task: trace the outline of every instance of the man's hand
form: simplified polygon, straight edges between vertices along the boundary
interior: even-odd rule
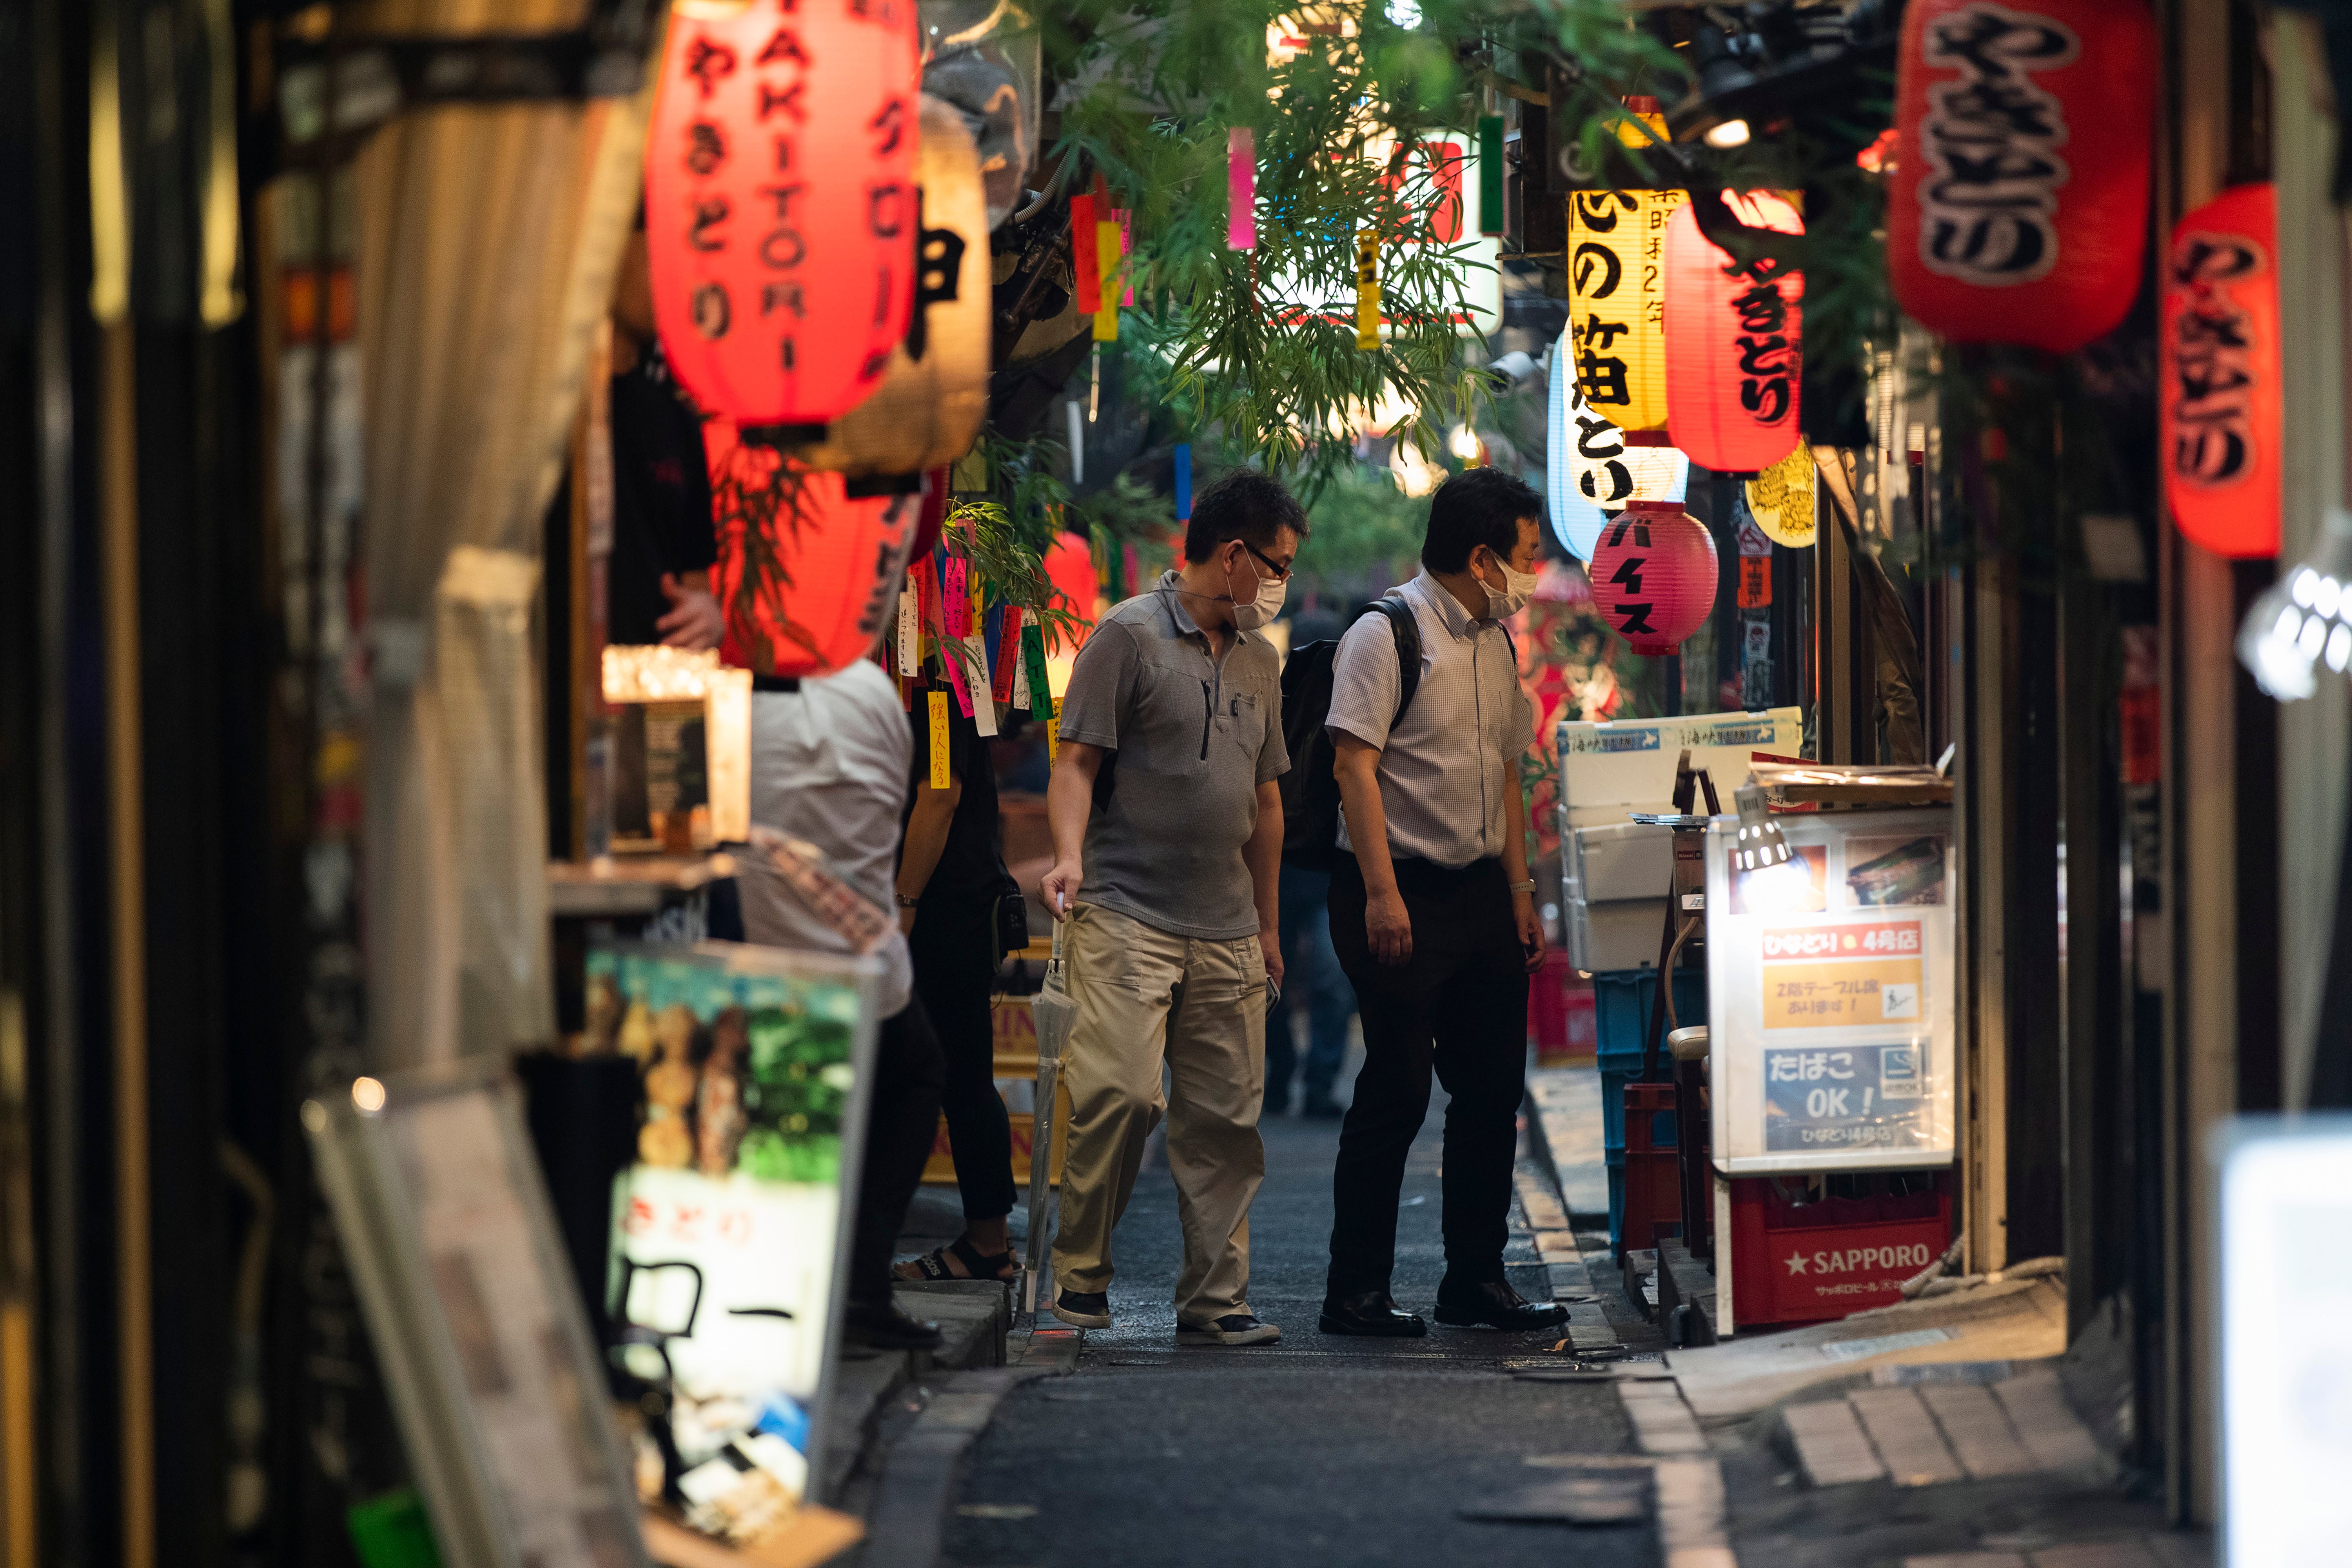
[[[902,907],[898,910],[898,926],[902,935],[910,935],[918,916],[918,910]]]
[[[1533,896],[1528,892],[1516,892],[1513,897],[1515,924],[1521,943],[1527,973],[1533,974],[1539,970],[1545,954],[1546,940],[1543,923],[1534,906]]]
[[[1282,985],[1286,971],[1285,963],[1278,927],[1261,927],[1258,934],[1266,979],[1276,990]]]
[[[1382,965],[1400,966],[1411,962],[1412,936],[1410,918],[1401,893],[1370,893],[1367,902],[1366,921],[1368,942],[1373,956]]]
[[[660,580],[660,588],[674,607],[656,622],[656,629],[664,634],[663,644],[699,652],[718,647],[725,631],[724,616],[714,596],[699,583],[700,574],[692,574],[698,581],[682,584],[676,574],[664,573]]]
[[[1069,907],[1076,903],[1083,879],[1082,863],[1076,858],[1057,862],[1041,881],[1040,899],[1057,921],[1066,919]]]

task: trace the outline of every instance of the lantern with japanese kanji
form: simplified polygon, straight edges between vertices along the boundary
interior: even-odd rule
[[[895,611],[922,502],[919,492],[852,498],[842,475],[808,469],[773,448],[744,441],[728,421],[713,420],[704,427],[719,543],[711,586],[727,619],[721,660],[764,675],[802,676],[829,674],[868,654]]]
[[[1641,655],[1671,655],[1707,618],[1715,605],[1718,568],[1716,547],[1708,531],[1673,502],[1634,502],[1601,532],[1588,570],[1598,614]]]
[[[1631,437],[1591,407],[1563,372],[1551,380],[1548,430],[1547,480],[1549,510],[1554,532],[1577,559],[1590,561],[1596,542],[1611,513],[1634,500],[1681,501],[1686,491],[1689,463],[1678,449],[1655,443],[1655,437]],[[1570,336],[1565,331],[1555,352],[1555,366],[1563,364],[1571,351]]]
[[[698,404],[743,426],[816,426],[840,418],[880,384],[894,349],[907,332],[916,291],[918,55],[914,0],[753,0],[730,16],[711,6],[677,7],[671,18],[646,153],[646,226],[656,324],[672,370]]]
[[[1624,431],[1660,431],[1668,422],[1664,338],[1664,252],[1667,226],[1686,195],[1681,190],[1581,191],[1571,195],[1567,268],[1570,294],[1569,328],[1573,352],[1552,374],[1574,375],[1580,394],[1594,411]]]
[[[1664,338],[1669,432],[1675,445],[1699,466],[1721,472],[1757,472],[1785,457],[1799,441],[1802,275],[1767,260],[1742,268],[1702,233],[1691,205],[1685,203],[1669,222],[1665,251]],[[1793,205],[1775,195],[1759,192],[1725,196],[1729,210],[1746,227],[1801,234],[1803,224]]]
[[[1886,251],[1895,297],[1904,310],[1932,331],[1954,341],[2011,342],[2063,353],[2081,348],[2121,323],[2140,283],[2158,66],[2151,8],[2138,0],[1914,0],[1905,15],[1895,110],[1899,151],[1889,187]]]
[[[2232,558],[2271,557],[2279,552],[2283,497],[2280,313],[2275,260],[2276,202],[2274,186],[2263,184],[2234,187],[2179,220],[2173,232],[2163,306],[2160,416],[2167,500],[2181,533],[2209,552]]]
[[[824,442],[794,454],[811,468],[869,475],[906,475],[952,463],[970,450],[986,413],[992,321],[986,203],[978,153],[960,110],[927,94],[921,100],[917,289],[914,315],[905,337],[890,352],[888,367],[878,389],[829,427]]]

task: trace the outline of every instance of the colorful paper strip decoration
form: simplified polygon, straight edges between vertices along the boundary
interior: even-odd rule
[[[1094,319],[1093,340],[1098,342],[1114,342],[1118,338],[1120,287],[1123,269],[1122,229],[1118,222],[1108,217],[1098,217],[1096,226],[1098,273],[1097,307]],[[1098,214],[1108,210],[1098,206]]]
[[[1023,663],[1019,656],[1022,611],[1019,605],[1006,605],[1002,608],[997,637],[992,642],[994,695],[997,701],[1009,704],[1013,702],[1015,677]]]
[[[1174,514],[1179,521],[1188,521],[1192,514],[1192,450],[1189,443],[1178,443],[1173,447],[1173,476]]]
[[[1506,226],[1504,121],[1500,115],[1481,116],[1478,124],[1479,152],[1479,233],[1483,235],[1501,235]]]
[[[1356,279],[1356,347],[1360,351],[1376,351],[1380,345],[1380,326],[1381,310],[1379,272],[1379,238],[1375,232],[1368,228],[1359,236]]]
[[[1254,131],[1244,126],[1229,129],[1228,150],[1229,216],[1228,248],[1253,252],[1256,247],[1256,229],[1255,215],[1256,159]]]
[[[1092,194],[1075,195],[1070,201],[1070,234],[1077,309],[1081,314],[1095,315],[1100,308],[1099,224]]]
[[[950,734],[946,693],[935,689],[928,694],[929,788],[944,792],[950,787],[952,781],[950,771]]]
[[[1023,628],[1024,662],[1031,701],[1027,705],[1034,715],[1038,710],[1040,695],[1050,697],[1050,690],[1043,625],[1033,622]]]

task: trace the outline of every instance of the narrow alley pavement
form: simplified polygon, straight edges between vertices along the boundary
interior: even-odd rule
[[[1564,1364],[1559,1331],[1529,1336],[1433,1326],[1429,1338],[1391,1342],[1333,1338],[1318,1332],[1338,1124],[1280,1119],[1264,1124],[1268,1174],[1253,1215],[1252,1308],[1285,1332],[1276,1347],[1177,1350],[1170,1296],[1179,1258],[1174,1192],[1162,1160],[1148,1165],[1118,1235],[1112,1330],[1087,1333],[1075,1376],[1038,1380],[1013,1391],[970,1456],[945,1559],[964,1568],[1042,1568],[1048,1564],[1495,1564],[1578,1563],[1580,1568],[1645,1568],[1660,1560],[1647,1507],[1615,1527],[1471,1521],[1460,1510],[1562,1477],[1557,1455],[1616,1458],[1618,1475],[1643,1477],[1623,1405],[1614,1384],[1528,1381],[1514,1370]],[[1439,1227],[1441,1096],[1436,1096],[1405,1176],[1394,1291],[1399,1303],[1428,1316],[1444,1267]],[[1551,1295],[1548,1273],[1515,1217],[1513,1282],[1532,1300]]]

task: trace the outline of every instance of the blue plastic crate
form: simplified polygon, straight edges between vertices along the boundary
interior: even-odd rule
[[[1650,1011],[1656,1004],[1656,976],[1653,969],[1596,973],[1591,979],[1595,998],[1597,1060],[1602,1089],[1604,1152],[1620,1157],[1625,1146],[1622,1087],[1640,1079]],[[1705,1024],[1706,1016],[1706,987],[1703,970],[1686,966],[1675,972],[1675,989],[1677,1020],[1685,1026]],[[1653,1142],[1661,1146],[1674,1142],[1671,1120],[1661,1117]],[[1660,1072],[1671,1072],[1662,1035]]]

